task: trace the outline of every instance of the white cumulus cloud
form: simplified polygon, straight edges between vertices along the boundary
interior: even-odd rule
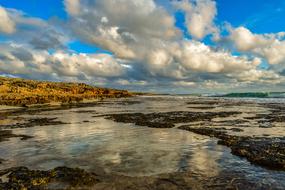
[[[268,62],[270,64],[274,64],[285,63],[285,42],[284,37],[285,33],[283,32],[278,33],[274,34],[255,34],[250,31],[250,30],[244,27],[239,27],[231,30],[231,34],[229,38],[234,44],[237,48],[239,50],[253,53],[265,58]]]
[[[213,34],[217,33],[217,29],[214,23],[214,19],[217,14],[216,2],[211,0],[197,0],[195,1],[183,0],[181,1],[173,3],[177,6],[177,7],[185,12],[186,18],[186,22],[189,33],[195,38],[200,39],[204,38],[205,36],[209,34]]]
[[[0,32],[8,34],[14,33],[16,30],[16,26],[14,22],[11,18],[10,16],[6,10],[6,9],[0,6]]]

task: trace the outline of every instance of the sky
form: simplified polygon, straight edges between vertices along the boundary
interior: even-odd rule
[[[17,77],[40,80],[78,82],[82,82],[97,86],[101,86],[136,91],[170,93],[215,93],[234,92],[285,91],[285,0],[279,0],[215,0],[45,0],[0,0],[0,76]]]

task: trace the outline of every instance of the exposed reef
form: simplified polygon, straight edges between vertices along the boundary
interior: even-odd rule
[[[74,188],[74,189],[78,188],[83,189],[91,186],[98,182],[98,180],[95,174],[89,173],[81,169],[75,168],[60,167],[47,171],[34,170],[30,170],[25,167],[16,167],[18,168],[13,168],[1,171],[0,170],[0,174],[2,178],[0,182],[0,189],[67,189]],[[5,176],[5,180],[3,180],[3,176]]]
[[[227,130],[235,132],[242,132],[243,130],[239,128],[241,123],[245,122],[247,120],[230,120],[232,126],[239,126],[226,129],[228,128],[214,127],[191,127],[191,125],[185,125],[178,127],[181,129],[193,132],[199,134],[217,138],[220,139],[217,143],[230,147],[233,154],[247,158],[251,162],[258,165],[274,169],[285,170],[285,138],[272,138],[228,135]],[[242,113],[238,112],[181,112],[172,112],[150,113],[142,114],[144,113],[134,113],[112,114],[106,116],[106,118],[111,119],[117,122],[129,123],[133,123],[140,126],[146,126],[154,128],[170,128],[175,127],[175,124],[197,122],[201,122],[205,124],[208,122],[216,123],[211,120],[217,118],[225,118]]]
[[[267,168],[277,170],[285,170],[285,137],[262,136],[263,130],[270,130],[268,128],[284,126],[285,112],[285,105],[281,103],[259,103],[243,102],[239,104],[231,100],[225,100],[211,99],[209,100],[197,100],[187,103],[182,111],[155,112],[151,109],[144,113],[129,113],[111,112],[117,114],[107,114],[98,110],[89,108],[85,109],[75,109],[69,111],[79,114],[95,114],[90,117],[103,117],[118,122],[128,123],[155,128],[177,128],[181,130],[186,130],[198,134],[218,138],[217,143],[229,147],[234,155],[245,158],[252,163]],[[39,170],[34,170],[24,167],[16,167],[0,171],[0,189],[119,189],[186,189],[279,189],[284,189],[284,185],[278,186],[279,182],[268,184],[257,177],[256,181],[242,173],[223,169],[213,176],[202,176],[205,174],[191,173],[190,171],[180,172],[143,177],[132,177],[111,173],[100,173],[95,170],[90,172],[77,168],[59,167],[47,171]],[[15,134],[9,129],[68,124],[59,120],[56,116],[49,117],[36,113],[41,112],[55,110],[63,110],[71,108],[77,108],[90,107],[100,105],[109,107],[110,105],[123,106],[133,105],[143,103],[138,99],[119,99],[121,100],[109,101],[68,103],[60,106],[44,106],[24,108],[16,110],[1,111],[0,118],[3,122],[0,126],[0,142],[9,140],[9,138],[18,138],[25,140],[33,137],[25,135]],[[252,127],[262,132],[258,135],[245,133]],[[3,167],[9,160],[5,161],[5,156],[1,156],[0,163]],[[35,115],[30,118],[21,115]],[[260,108],[259,112],[255,111],[255,107]],[[240,112],[239,106],[245,107]],[[82,123],[86,123],[90,120],[83,120]],[[247,111],[247,107],[254,111]]]
[[[146,126],[154,128],[171,128],[175,126],[174,124],[181,123],[193,122],[202,121],[210,121],[214,118],[219,117],[228,117],[233,115],[240,114],[240,112],[193,112],[180,111],[176,112],[172,112],[150,113],[146,113],[148,114],[140,113],[130,113],[116,114],[112,114],[106,115],[106,118],[111,119],[117,122],[129,123],[133,123],[140,126]]]
[[[35,118],[27,119],[21,118],[18,120],[22,122],[15,123],[15,124],[1,125],[1,127],[8,128],[26,128],[38,126],[58,125],[63,124],[69,124],[64,122],[58,121],[56,117],[52,118],[48,118],[44,117],[42,118]]]
[[[228,135],[225,131],[218,128],[211,128],[207,127],[195,128],[188,126],[180,126],[179,129],[190,131],[195,133],[212,137],[215,137],[219,139],[218,144],[225,145],[231,148],[233,154],[239,156],[247,158],[250,162],[256,164],[267,167],[272,169],[285,170],[285,138],[266,138],[258,137],[242,136],[238,136]]]
[[[109,189],[123,190],[128,189],[135,189],[142,190],[149,189],[172,190],[187,190],[191,189],[200,190],[214,190],[229,189],[242,190],[244,189],[259,190],[271,188],[282,189],[277,186],[274,186],[262,183],[262,181],[249,181],[243,174],[229,171],[222,171],[216,176],[212,177],[208,177],[195,174],[196,173],[185,172],[166,174],[162,174],[157,176],[139,177],[131,177],[118,175],[90,173],[78,168],[58,167],[54,169],[46,171],[36,170],[30,170],[25,167],[17,167],[0,171],[0,189],[31,189],[35,190],[46,189],[94,189],[98,190]]]

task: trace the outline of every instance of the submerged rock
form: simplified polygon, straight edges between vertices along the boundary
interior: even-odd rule
[[[43,126],[54,125],[69,124],[57,120],[56,116],[55,118],[33,118],[25,120],[24,121],[24,117],[22,120],[24,122],[20,123],[13,124],[7,125],[2,125],[2,127],[9,128],[26,128],[38,126]]]
[[[17,137],[21,138],[21,140],[26,140],[30,138],[32,138],[32,136],[24,135],[17,135],[12,133],[12,130],[0,130],[0,142],[2,141],[6,141],[10,138]]]

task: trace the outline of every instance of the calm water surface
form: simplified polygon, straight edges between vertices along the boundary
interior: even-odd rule
[[[50,117],[58,117],[58,120],[69,124],[46,126],[39,126],[31,128],[15,129],[14,133],[34,136],[34,138],[24,141],[14,138],[5,142],[1,142],[0,149],[0,157],[6,160],[0,167],[2,169],[17,166],[25,166],[35,169],[50,169],[59,166],[79,167],[91,171],[101,171],[132,176],[142,176],[181,171],[191,171],[206,176],[212,177],[225,170],[229,170],[244,173],[250,180],[260,179],[265,183],[276,183],[285,188],[285,172],[268,170],[251,164],[245,159],[232,155],[229,148],[218,145],[216,139],[177,129],[155,129],[120,123],[105,119],[102,114],[129,112],[141,112],[145,113],[173,111],[205,111],[205,109],[200,109],[197,104],[190,105],[185,103],[198,99],[180,96],[182,97],[139,97],[129,101],[139,101],[135,104],[122,103],[116,99],[94,107],[77,108],[66,110],[40,112],[36,115],[26,115],[20,116],[27,118]],[[250,121],[252,126],[238,135],[249,134],[279,136],[285,136],[284,124],[276,124],[275,128],[263,129],[256,127],[254,121]],[[269,111],[257,105],[249,105],[245,104],[228,107],[217,107],[208,111],[230,111],[237,110],[242,111],[244,115],[252,115],[258,113],[265,113]],[[278,100],[263,100],[247,99],[251,102],[266,101],[276,101]],[[232,99],[227,101],[241,101]],[[215,120],[222,120],[220,117]],[[197,105],[197,109],[192,107]]]

